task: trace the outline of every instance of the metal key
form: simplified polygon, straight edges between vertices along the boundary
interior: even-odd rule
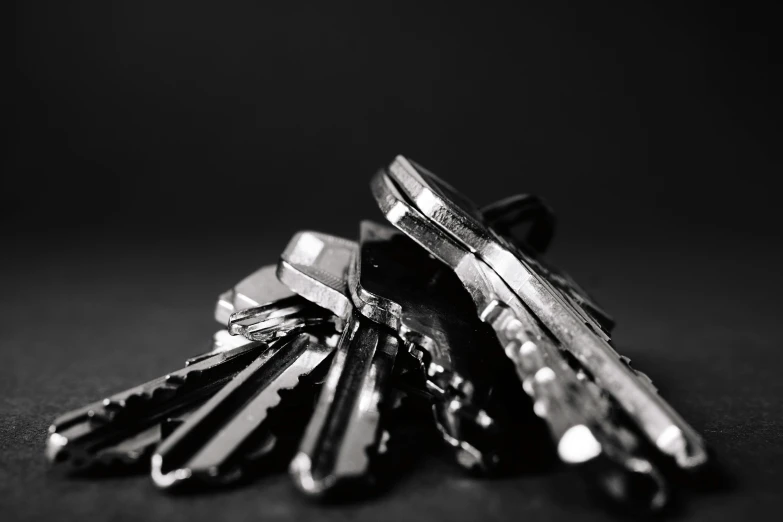
[[[675,461],[682,469],[698,469],[708,461],[708,454],[703,441],[696,431],[679,416],[676,411],[625,363],[610,344],[608,335],[579,301],[588,300],[583,294],[577,299],[575,290],[564,291],[557,287],[566,284],[555,276],[540,263],[512,245],[489,227],[470,202],[432,174],[399,155],[387,170],[388,177],[398,188],[401,194],[427,218],[466,250],[473,252],[491,267],[543,324],[586,369],[602,389],[606,390],[634,421],[652,444]]]
[[[258,342],[246,344],[189,365],[184,368],[58,417],[50,427],[45,456],[54,464],[69,464],[72,470],[81,470],[99,464],[131,464],[146,454],[139,448],[149,448],[159,434],[159,424],[170,417],[182,414],[204,401],[266,349],[266,344]]]
[[[333,349],[334,343],[330,336],[332,319],[330,314],[293,293],[277,279],[275,264],[260,269],[220,296],[215,313],[216,319],[227,323],[232,334],[221,335],[221,344],[244,343],[253,340],[266,340],[272,345],[263,355],[252,362],[227,385],[176,429],[166,443],[159,447],[152,459],[152,479],[159,487],[165,488],[198,481],[228,483],[239,479],[247,466],[259,452],[256,448],[264,448],[263,455],[270,454],[275,445],[275,437],[270,427],[269,414],[280,399],[280,394],[297,386],[300,379],[314,371]],[[292,332],[322,324],[320,339],[306,335],[293,337]],[[222,349],[218,345],[213,352]]]
[[[307,495],[315,497],[332,496],[347,486],[372,482],[371,463],[383,440],[382,416],[389,397],[389,385],[400,340],[391,332],[368,321],[355,312],[348,293],[347,272],[358,248],[355,243],[337,237],[311,232],[301,232],[294,237],[282,255],[277,276],[293,291],[331,311],[344,320],[344,329],[317,404],[315,413],[308,426],[298,452],[291,463],[290,472],[297,487]]]
[[[640,502],[653,509],[661,508],[667,500],[667,488],[659,472],[646,457],[642,446],[632,432],[622,427],[612,414],[612,404],[603,397],[599,389],[581,373],[574,370],[554,341],[532,316],[519,299],[489,266],[454,242],[407,201],[389,177],[381,173],[373,179],[372,190],[383,212],[392,223],[452,269],[471,295],[480,319],[492,326],[508,357],[514,362],[525,391],[534,399],[536,413],[546,421],[561,460],[586,472],[591,480],[596,479],[604,492],[616,500],[624,502]]]
[[[284,393],[297,387],[301,380],[315,371],[333,350],[337,339],[332,328],[323,329],[317,336],[306,333],[293,333],[271,344],[270,348],[252,362],[174,431],[158,448],[152,458],[152,477],[155,484],[163,489],[188,483],[200,482],[225,483],[233,482],[242,476],[247,463],[248,450],[259,447],[271,448],[274,444],[274,426],[270,420],[272,410],[280,404]]]
[[[247,346],[251,341],[241,337],[232,337],[223,329],[215,334],[211,350],[187,360],[185,368],[58,417],[50,428],[46,451],[47,458],[55,465],[68,465],[68,470],[77,471],[97,465],[134,465],[150,453],[162,438],[160,424],[172,416],[182,419],[212,395],[226,382],[248,364],[266,347],[262,342]],[[275,273],[276,265],[269,265],[252,274],[220,296],[215,314],[217,321],[225,325],[234,309],[248,305],[258,306],[262,303],[270,309],[269,316],[275,318],[285,315],[286,306],[293,299],[309,309],[316,307],[295,295],[277,280]],[[267,337],[273,338],[288,328],[291,324],[283,324]]]
[[[574,282],[570,276],[547,265],[540,257],[553,240],[556,220],[553,212],[545,202],[534,195],[522,194],[511,196],[477,209],[472,202],[463,196],[449,184],[416,166],[432,178],[443,193],[447,194],[455,208],[466,209],[471,218],[490,228],[511,247],[521,252],[532,262],[536,263],[540,271],[544,273],[564,299],[577,305],[576,310],[583,315],[585,320],[607,334],[614,326],[614,320],[592,297]],[[389,175],[395,179],[396,172],[407,181],[408,172],[397,167],[398,162],[413,165],[399,155],[389,168]],[[530,224],[526,235],[520,236],[514,233],[514,228],[523,224]],[[431,201],[424,195],[425,206]],[[404,192],[411,183],[400,188]]]
[[[436,424],[446,443],[456,451],[457,461],[467,469],[491,472],[498,466],[504,431],[486,411],[497,375],[494,367],[493,348],[497,343],[493,332],[476,317],[474,306],[469,296],[453,273],[404,235],[389,227],[365,221],[361,223],[360,249],[349,275],[349,286],[353,303],[364,316],[395,331],[417,351],[423,351],[422,363],[428,389],[433,394],[433,412]]]

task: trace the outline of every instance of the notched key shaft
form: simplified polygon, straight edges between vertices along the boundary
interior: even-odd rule
[[[382,411],[388,395],[394,362],[400,341],[388,331],[368,321],[355,312],[348,290],[348,270],[357,252],[357,244],[339,237],[313,232],[302,232],[294,236],[281,256],[277,276],[295,292],[333,313],[342,320],[344,327],[335,355],[322,388],[316,411],[308,426],[299,451],[290,466],[290,472],[297,487],[308,496],[319,498],[332,497],[344,491],[346,485],[368,485],[374,481],[371,466],[374,455],[381,446],[383,428],[381,422]]]
[[[146,432],[152,436],[160,423],[170,417],[175,416],[203,402],[268,347],[263,343],[250,343],[206,359],[138,386],[134,387],[58,417],[50,427],[46,448],[46,456],[51,463],[61,466],[66,465],[73,471],[83,470],[97,464],[128,463],[142,456],[137,452],[124,452],[114,446]]]
[[[292,334],[272,344],[269,349],[257,358],[192,415],[163,442],[152,457],[152,478],[157,486],[164,489],[195,482],[229,483],[241,478],[249,449],[273,446],[273,427],[269,424],[270,413],[281,401],[281,394],[296,387],[301,379],[315,370],[333,350],[335,339],[318,339],[309,333]]]
[[[290,472],[298,488],[309,496],[322,497],[346,491],[346,487],[359,481],[372,481],[371,461],[382,436],[381,417],[386,404],[394,362],[399,346],[398,338],[363,318],[355,317],[344,331],[322,390],[315,413],[307,429],[299,451],[291,463]]]

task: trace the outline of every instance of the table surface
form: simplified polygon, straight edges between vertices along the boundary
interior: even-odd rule
[[[4,259],[0,279],[0,344],[4,363],[0,365],[0,507],[9,519],[152,520],[320,520],[341,519],[410,520],[479,520],[604,519],[608,513],[590,501],[577,478],[563,470],[523,474],[498,480],[478,480],[464,476],[456,467],[437,456],[428,457],[382,496],[354,504],[321,507],[302,500],[285,475],[271,474],[240,487],[205,495],[169,496],[159,493],[145,476],[108,477],[97,480],[63,478],[49,471],[42,455],[47,427],[58,414],[179,367],[182,359],[203,349],[216,327],[211,315],[216,295],[261,264],[275,262],[283,243],[276,239],[260,245],[239,242],[219,253],[202,240],[176,241],[161,239],[109,241],[107,237],[14,246],[16,254]],[[781,321],[777,314],[781,286],[780,253],[770,245],[759,245],[734,256],[713,245],[646,245],[607,241],[595,244],[560,243],[552,254],[613,313],[618,321],[615,337],[618,348],[649,374],[672,405],[702,433],[715,450],[732,483],[716,492],[687,494],[676,518],[709,521],[771,516],[783,493],[783,381],[779,377]]]

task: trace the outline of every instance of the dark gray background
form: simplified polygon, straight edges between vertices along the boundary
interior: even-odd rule
[[[8,518],[208,520],[218,517],[280,519],[442,519],[603,518],[604,512],[589,503],[576,479],[561,471],[488,482],[470,480],[434,457],[383,497],[353,506],[320,510],[301,501],[283,476],[269,477],[239,490],[203,497],[169,498],[158,494],[144,477],[92,481],[63,479],[47,473],[42,454],[46,428],[56,414],[178,367],[184,357],[202,350],[215,328],[210,315],[217,294],[260,265],[273,262],[291,234],[305,227],[352,237],[361,218],[380,218],[366,186],[372,173],[399,152],[411,156],[481,203],[518,192],[536,192],[553,204],[562,224],[551,257],[598,297],[617,319],[616,342],[653,379],[670,401],[713,445],[737,484],[718,493],[689,497],[682,518],[703,520],[767,518],[783,494],[783,446],[779,300],[781,290],[778,194],[773,179],[780,175],[781,72],[775,18],[766,6],[723,7],[620,3],[590,7],[557,2],[484,6],[325,3],[317,6],[138,1],[21,3],[15,7],[13,93],[4,98],[14,142],[4,161],[0,200],[3,254],[0,258],[0,505]]]

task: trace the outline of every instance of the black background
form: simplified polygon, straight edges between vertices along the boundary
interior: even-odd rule
[[[728,490],[689,499],[683,516],[710,521],[770,513],[783,490],[783,446],[779,300],[781,288],[778,194],[774,181],[781,173],[781,56],[776,45],[777,20],[767,6],[726,7],[648,3],[584,4],[523,2],[505,5],[368,3],[138,2],[28,2],[15,5],[12,92],[2,100],[10,117],[11,151],[4,156],[0,200],[2,242],[0,364],[0,505],[11,518],[207,519],[216,517],[290,519],[321,518],[494,519],[604,516],[585,497],[575,479],[562,472],[487,482],[472,481],[436,458],[383,497],[354,506],[321,510],[302,502],[282,477],[271,477],[246,488],[207,497],[165,498],[143,478],[72,482],[47,473],[41,454],[47,425],[56,414],[176,368],[184,357],[202,350],[215,327],[210,314],[217,294],[260,265],[273,262],[292,233],[304,227],[353,237],[361,218],[381,219],[366,187],[372,173],[399,153],[413,157],[482,204],[516,192],[535,192],[547,199],[559,214],[561,229],[552,254],[617,317],[617,345],[651,375],[667,397],[715,447],[737,484]]]

